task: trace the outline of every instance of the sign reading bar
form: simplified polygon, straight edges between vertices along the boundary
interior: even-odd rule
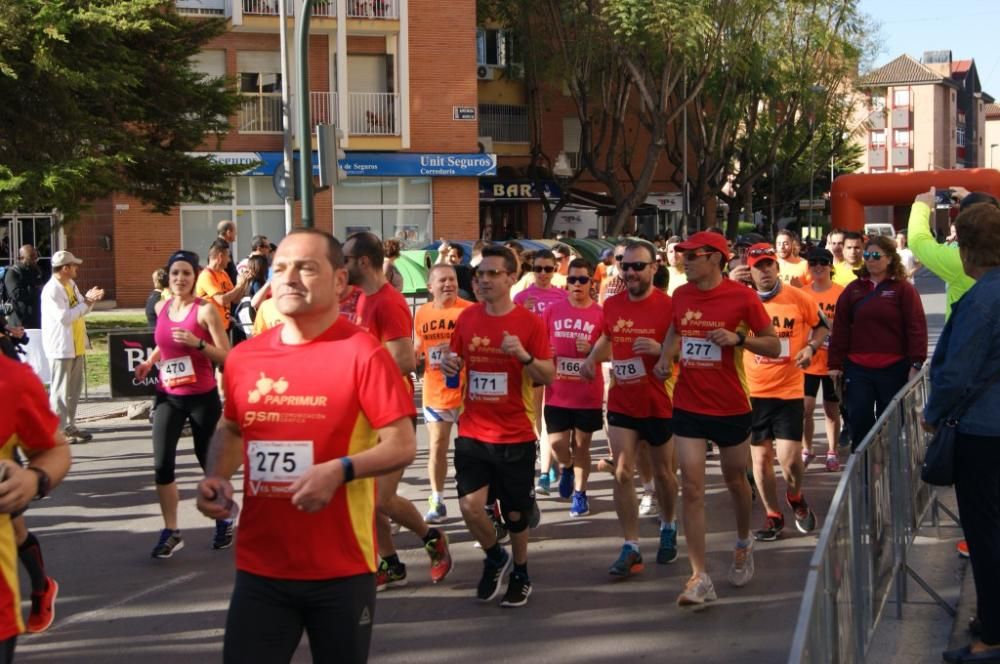
[[[474,106],[453,106],[453,120],[477,120],[477,108]]]
[[[537,183],[533,181],[519,180],[486,179],[480,181],[479,190],[480,201],[515,201],[536,200],[540,198]],[[542,181],[542,192],[548,200],[559,200],[563,193],[556,183],[551,181]]]

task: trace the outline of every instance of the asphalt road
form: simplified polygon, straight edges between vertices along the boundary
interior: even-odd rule
[[[567,500],[541,498],[542,524],[532,533],[528,563],[535,589],[527,606],[517,610],[481,604],[473,598],[483,559],[461,522],[451,478],[447,487],[448,531],[456,567],[441,585],[430,584],[425,555],[416,536],[404,532],[395,539],[409,570],[410,585],[379,594],[371,662],[546,662],[679,661],[771,663],[786,660],[816,533],[802,536],[789,524],[781,541],[755,545],[756,577],[746,588],[731,588],[725,580],[735,536],[729,501],[716,456],[709,459],[706,493],[709,565],[720,598],[707,610],[696,614],[679,610],[673,603],[690,572],[682,535],[679,560],[672,565],[655,565],[657,522],[645,517],[642,526],[645,572],[617,583],[605,573],[621,547],[621,537],[613,510],[610,475],[592,474],[590,516],[571,520]],[[51,498],[30,508],[27,524],[40,537],[49,571],[61,584],[55,624],[47,633],[19,638],[17,662],[160,663],[220,661],[224,622],[234,574],[233,550],[211,550],[213,524],[195,511],[194,488],[201,475],[188,439],[182,439],[177,476],[182,494],[180,520],[186,547],[169,560],[153,560],[149,555],[161,526],[152,475],[152,455],[149,425],[120,419],[98,422],[94,443],[75,447],[72,472]],[[840,473],[827,473],[819,462],[806,471],[806,495],[822,521]],[[426,430],[420,428],[418,457],[401,484],[401,493],[426,510]],[[944,298],[938,294],[924,298],[933,328],[940,328]],[[764,521],[759,502],[754,504],[753,527]],[[294,661],[312,661],[303,642]],[[595,456],[606,448],[600,433],[594,441]],[[817,441],[822,440],[823,427],[817,421]],[[27,593],[26,574],[21,574],[23,592]]]

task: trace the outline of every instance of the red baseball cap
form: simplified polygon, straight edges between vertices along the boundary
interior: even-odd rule
[[[758,243],[753,245],[747,250],[746,259],[747,265],[752,268],[759,262],[767,260],[777,261],[777,255],[774,247],[767,243]]]
[[[702,231],[689,236],[687,240],[677,244],[676,248],[682,251],[690,251],[699,249],[705,247],[709,247],[722,253],[724,257],[728,260],[731,256],[728,244],[725,237],[717,233],[709,231]]]

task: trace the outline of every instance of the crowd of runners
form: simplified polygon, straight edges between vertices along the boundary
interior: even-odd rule
[[[452,476],[460,515],[484,557],[475,599],[514,608],[527,604],[535,581],[529,569],[529,533],[540,521],[537,499],[566,499],[572,519],[591,514],[587,483],[592,472],[611,472],[622,549],[608,552],[608,577],[619,580],[643,571],[640,518],[657,517],[656,564],[675,563],[680,531],[692,572],[675,599],[679,607],[700,610],[719,595],[706,563],[705,458],[716,450],[731,503],[735,534],[726,581],[738,589],[754,580],[754,544],[784,537],[786,515],[801,534],[817,529],[803,470],[815,457],[813,416],[821,386],[825,430],[824,469],[839,471],[845,376],[860,385],[848,402],[847,424],[855,447],[886,401],[927,358],[926,321],[894,241],[836,232],[805,253],[793,232],[781,231],[773,244],[754,234],[730,243],[720,232],[704,231],[658,245],[642,239],[624,240],[592,265],[563,245],[528,253],[516,245],[478,243],[469,262],[458,245],[443,244],[427,279],[430,299],[412,314],[389,256],[399,251],[370,233],[355,233],[342,244],[324,232],[299,228],[275,246],[255,237],[253,257],[235,267],[225,240],[212,244],[203,267],[198,254],[177,250],[165,266],[163,294],[150,298],[157,350],[135,370],[142,379],[159,369],[153,428],[155,483],[164,525],[151,551],[154,558],[170,558],[183,547],[174,470],[178,443],[187,424],[205,477],[196,491],[198,509],[216,522],[213,548],[236,546],[237,575],[226,626],[226,662],[289,661],[305,629],[316,661],[365,661],[379,592],[406,584],[410,578],[393,542],[416,536],[427,554],[432,583],[445,582],[453,567],[448,538],[438,526],[448,519],[448,477]],[[428,436],[429,503],[425,514],[396,490],[416,450],[415,383]],[[751,524],[754,495],[764,510],[758,529]],[[608,445],[594,445],[594,434],[605,430]],[[785,496],[780,496],[775,461],[780,468]],[[242,468],[241,492],[231,481]]]

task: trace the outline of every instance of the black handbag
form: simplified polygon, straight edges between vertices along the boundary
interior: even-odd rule
[[[921,481],[936,486],[950,486],[954,484],[954,462],[957,433],[957,427],[960,419],[971,405],[990,387],[999,380],[1000,376],[996,376],[987,383],[969,398],[960,403],[935,431],[926,450],[921,469]]]

